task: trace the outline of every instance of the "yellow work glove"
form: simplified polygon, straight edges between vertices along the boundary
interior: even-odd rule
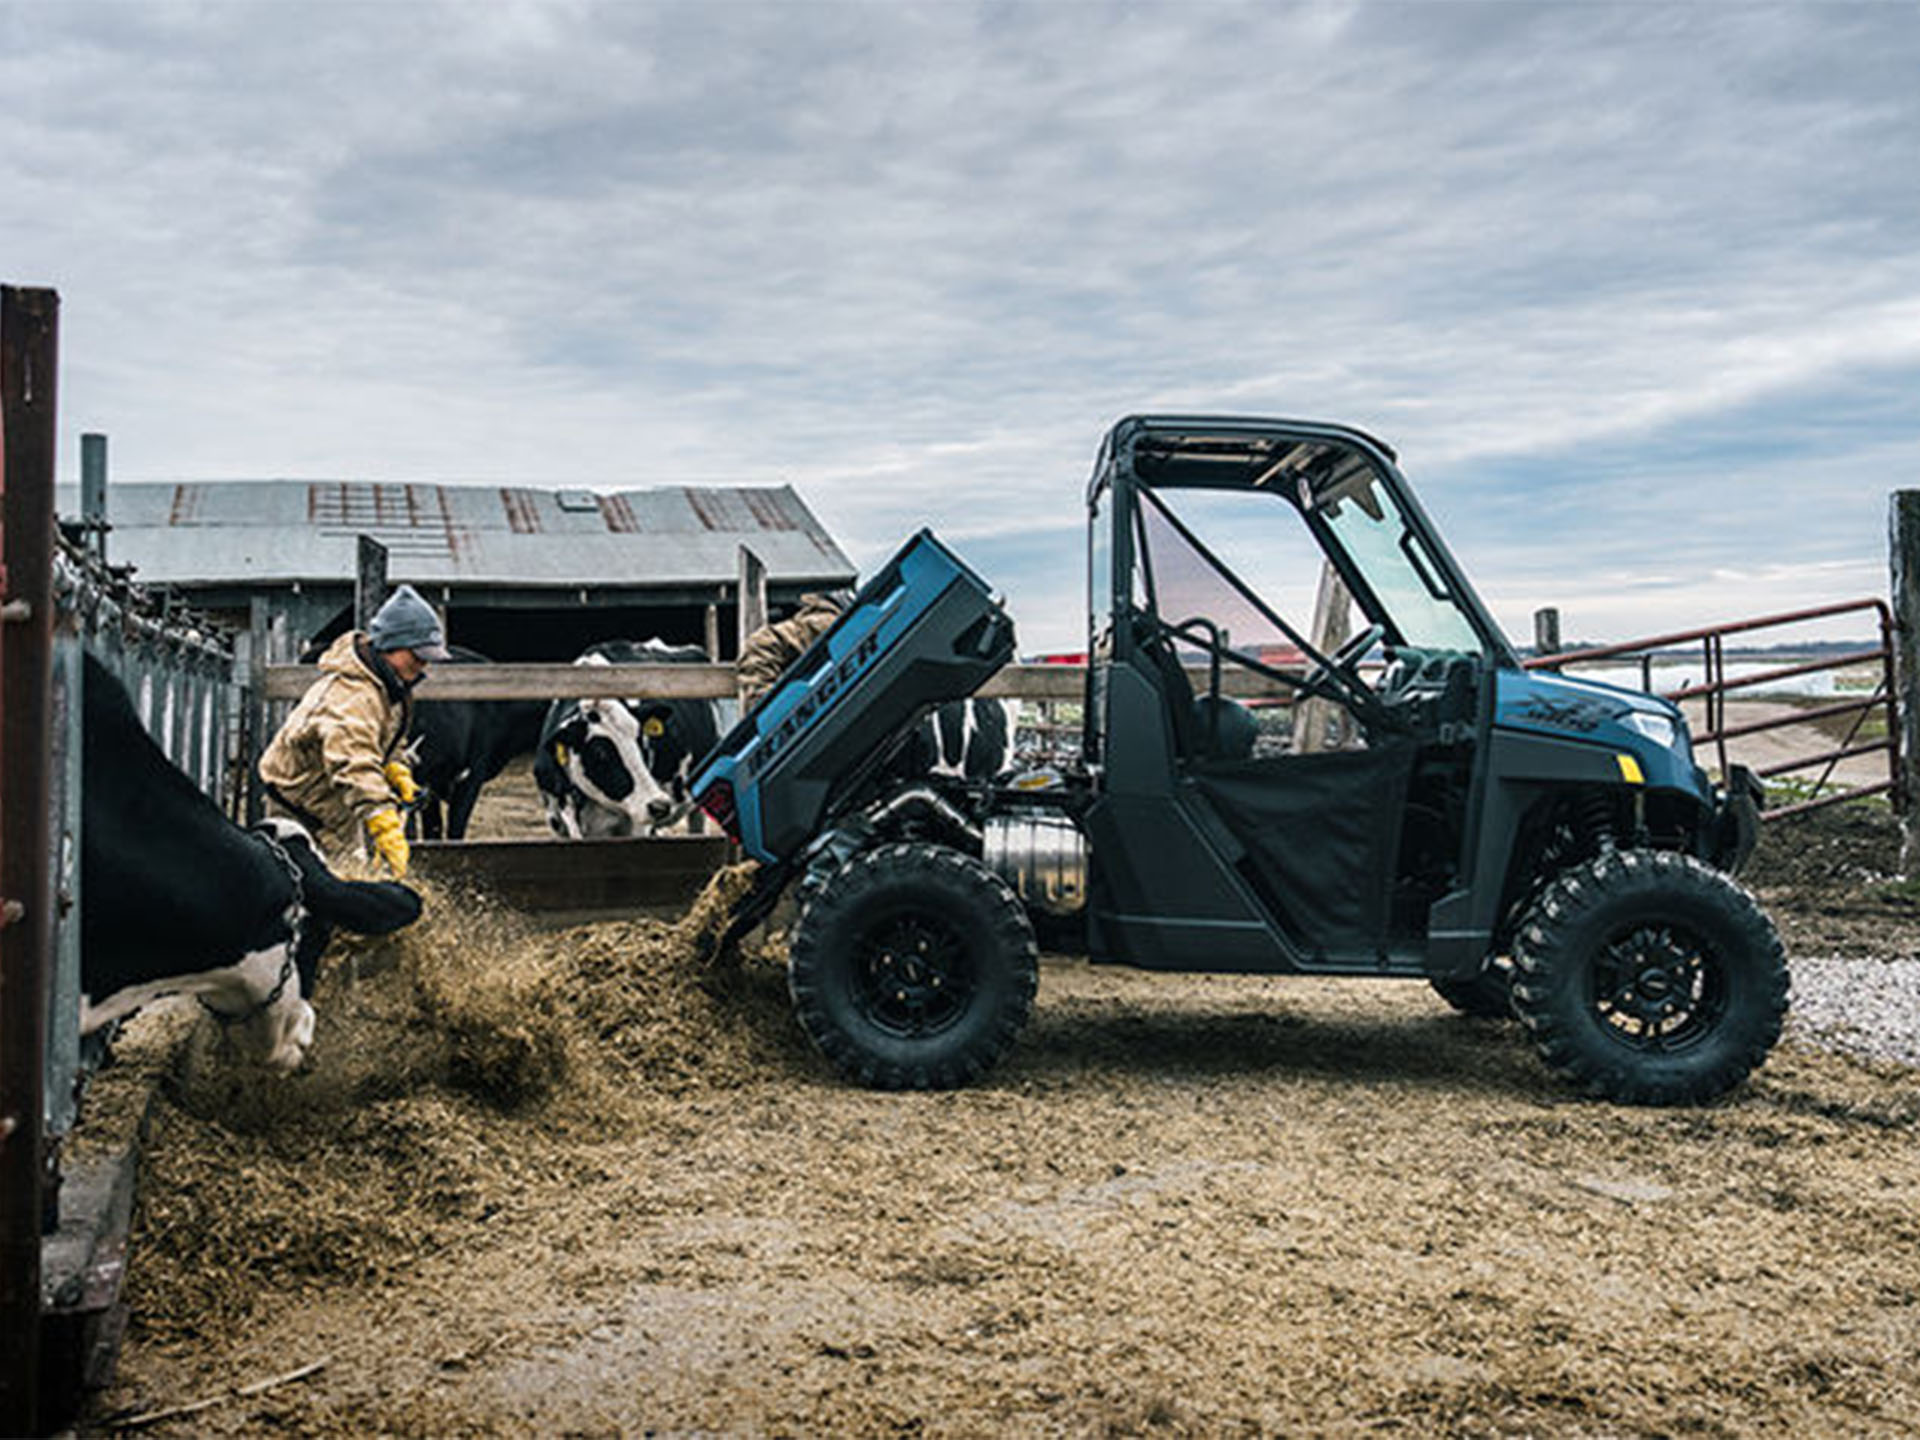
[[[402,805],[413,805],[418,797],[419,787],[408,764],[402,760],[387,761],[384,767],[384,774],[390,786]]]
[[[365,823],[374,847],[396,876],[402,878],[406,875],[410,856],[410,847],[405,837],[403,820],[398,811],[393,809],[382,809],[368,816]]]

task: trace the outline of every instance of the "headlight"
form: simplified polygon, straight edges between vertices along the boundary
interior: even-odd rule
[[[1678,732],[1674,721],[1668,716],[1652,712],[1631,711],[1620,720],[1624,727],[1635,732],[1665,748],[1672,748],[1676,743]]]

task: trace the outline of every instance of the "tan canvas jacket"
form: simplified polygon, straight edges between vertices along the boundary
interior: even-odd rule
[[[819,594],[803,595],[799,611],[786,620],[762,627],[748,638],[737,665],[737,678],[743,707],[750,706],[773,685],[783,671],[821,634],[831,627],[841,612],[831,599]]]
[[[325,827],[322,846],[337,853],[359,850],[367,816],[397,803],[382,767],[397,751],[408,729],[410,698],[394,698],[371,665],[363,634],[353,632],[337,638],[318,662],[323,677],[311,686],[262,755],[258,766],[260,778],[292,806],[311,815]]]

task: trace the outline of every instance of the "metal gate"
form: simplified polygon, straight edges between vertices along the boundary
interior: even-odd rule
[[[1639,666],[1642,689],[1679,703],[1698,701],[1704,721],[1693,736],[1698,749],[1712,748],[1721,775],[1727,772],[1730,742],[1771,732],[1786,732],[1830,719],[1847,721],[1840,743],[1815,746],[1752,767],[1761,780],[1801,779],[1799,794],[1769,786],[1769,802],[1761,817],[1770,820],[1872,795],[1888,795],[1902,811],[1909,798],[1901,795],[1900,728],[1894,680],[1894,622],[1887,604],[1877,599],[1861,599],[1530,659],[1527,668],[1561,670],[1576,666],[1629,662]],[[1857,697],[1794,708],[1788,713],[1743,721],[1730,718],[1728,696],[1753,693],[1788,681],[1851,671],[1872,677]],[[1795,659],[1767,643],[1798,627],[1851,615],[1870,619],[1879,638],[1877,646],[1820,651]],[[1698,655],[1702,679],[1662,691],[1654,688],[1654,671],[1660,662],[1681,654]],[[1729,668],[1727,639],[1738,636],[1745,646],[1771,649],[1782,662],[1735,674]],[[1834,780],[1840,766],[1850,759],[1885,756],[1885,778],[1849,784]]]
[[[0,657],[0,1321],[9,1339],[0,1360],[0,1414],[35,1429],[60,1422],[76,1396],[82,1368],[97,1357],[88,1330],[95,1314],[118,1301],[118,1267],[98,1276],[86,1265],[77,1285],[58,1283],[73,1217],[61,1215],[58,1146],[75,1124],[84,1069],[80,1043],[82,864],[84,660],[90,653],[123,682],[144,724],[172,761],[219,803],[232,792],[234,718],[238,711],[231,640],[219,627],[107,567],[98,530],[80,524],[64,535],[55,515],[54,456],[58,297],[53,292],[0,288]],[[57,1240],[62,1264],[47,1263]],[[79,1222],[92,1233],[97,1216]]]

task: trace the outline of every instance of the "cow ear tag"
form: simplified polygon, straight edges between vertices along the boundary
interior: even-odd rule
[[[553,748],[555,760],[560,766],[565,767],[569,761],[567,746],[562,742],[556,742]]]
[[[663,721],[656,717],[650,717],[643,724],[643,733],[649,738],[659,738],[664,732],[665,727]]]

